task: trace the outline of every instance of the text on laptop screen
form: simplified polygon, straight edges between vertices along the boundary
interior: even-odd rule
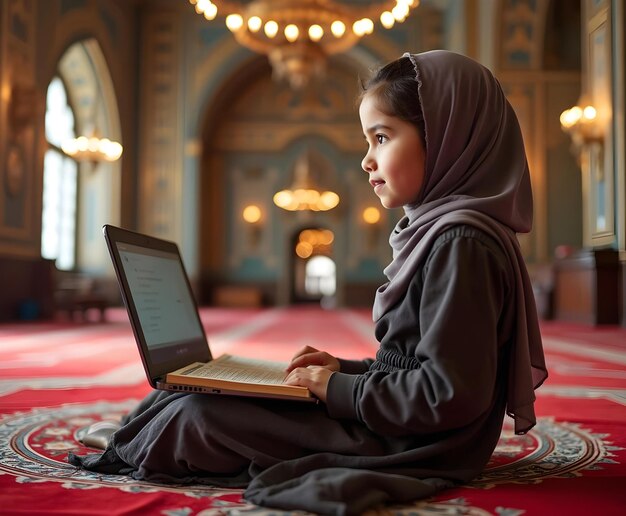
[[[204,337],[197,315],[197,311],[186,281],[185,274],[179,259],[176,254],[144,248],[125,243],[116,243],[126,278],[139,319],[146,343],[152,353],[160,349],[178,345]],[[166,354],[156,353],[164,360]]]

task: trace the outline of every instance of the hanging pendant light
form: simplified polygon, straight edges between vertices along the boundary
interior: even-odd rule
[[[304,210],[317,211],[327,211],[336,207],[340,203],[340,198],[338,194],[331,190],[324,190],[318,187],[311,175],[311,157],[309,151],[300,156],[296,164],[294,174],[294,181],[290,187],[276,193],[273,198],[274,203],[279,207],[289,211],[300,211]]]
[[[84,132],[81,136],[62,142],[61,148],[65,154],[78,161],[86,161],[95,164],[101,162],[112,162],[116,161],[121,157],[123,150],[122,145],[118,142],[102,136],[98,128],[98,112],[99,102],[102,96],[99,79],[95,74],[94,69],[93,91],[89,92],[89,105],[90,113],[85,115]]]
[[[81,136],[64,142],[61,146],[64,153],[78,161],[100,162],[104,161],[113,162],[119,159],[123,151],[123,147],[119,142],[113,141],[107,138],[101,138],[96,131],[92,131],[89,136]]]

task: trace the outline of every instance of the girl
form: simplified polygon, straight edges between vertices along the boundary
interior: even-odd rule
[[[404,56],[381,69],[363,88],[359,111],[368,151],[361,164],[384,208],[404,207],[405,215],[390,236],[394,259],[384,272],[390,280],[377,291],[373,312],[380,347],[374,360],[346,361],[312,348],[304,348],[291,361],[285,383],[306,386],[325,403],[316,406],[273,400],[251,400],[191,394],[152,393],[116,432],[102,456],[70,457],[72,463],[100,472],[129,474],[138,479],[247,487],[244,497],[260,505],[330,514],[356,514],[381,502],[404,502],[433,495],[437,490],[471,480],[484,469],[497,443],[506,411],[513,419],[516,433],[525,433],[535,424],[534,391],[547,376],[531,287],[515,233],[530,231],[532,215],[530,180],[521,134],[513,111],[491,72],[468,58],[444,50]]]

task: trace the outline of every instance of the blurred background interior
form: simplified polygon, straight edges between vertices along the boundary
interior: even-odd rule
[[[493,70],[520,119],[535,191],[534,231],[519,238],[532,275],[539,312],[542,318],[626,326],[626,216],[624,38],[626,14],[622,0],[440,0],[388,1],[328,0],[211,2],[203,0],[4,0],[0,5],[0,320],[35,320],[62,316],[80,318],[93,309],[98,316],[121,302],[100,227],[107,222],[178,242],[199,304],[204,306],[267,307],[311,303],[330,309],[369,306],[391,258],[387,237],[402,212],[382,209],[360,166],[365,147],[355,104],[360,82],[376,67],[405,53],[444,48],[468,55]]]

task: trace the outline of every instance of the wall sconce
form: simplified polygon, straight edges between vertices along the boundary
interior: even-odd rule
[[[250,204],[245,207],[242,212],[242,217],[244,221],[248,225],[250,233],[250,242],[252,247],[256,247],[258,244],[260,239],[262,227],[262,212],[259,206],[254,204]]]
[[[379,236],[379,223],[381,218],[381,214],[379,209],[375,207],[371,206],[364,209],[362,213],[362,219],[365,223],[368,229],[367,231],[368,235],[368,247],[372,249],[376,246]]]
[[[560,119],[561,126],[564,131],[569,134],[576,145],[580,146],[602,141],[603,135],[600,127],[598,123],[597,111],[595,107],[588,105],[584,107],[575,106],[562,112]]]
[[[573,145],[573,151],[580,163],[582,159],[587,159],[583,152],[585,150],[589,150],[590,154],[589,158],[599,165],[595,167],[601,181],[603,173],[603,163],[602,156],[604,136],[601,124],[598,119],[598,113],[595,107],[591,105],[584,106],[586,107],[575,106],[562,112],[560,119],[561,127],[564,132],[570,135]]]

